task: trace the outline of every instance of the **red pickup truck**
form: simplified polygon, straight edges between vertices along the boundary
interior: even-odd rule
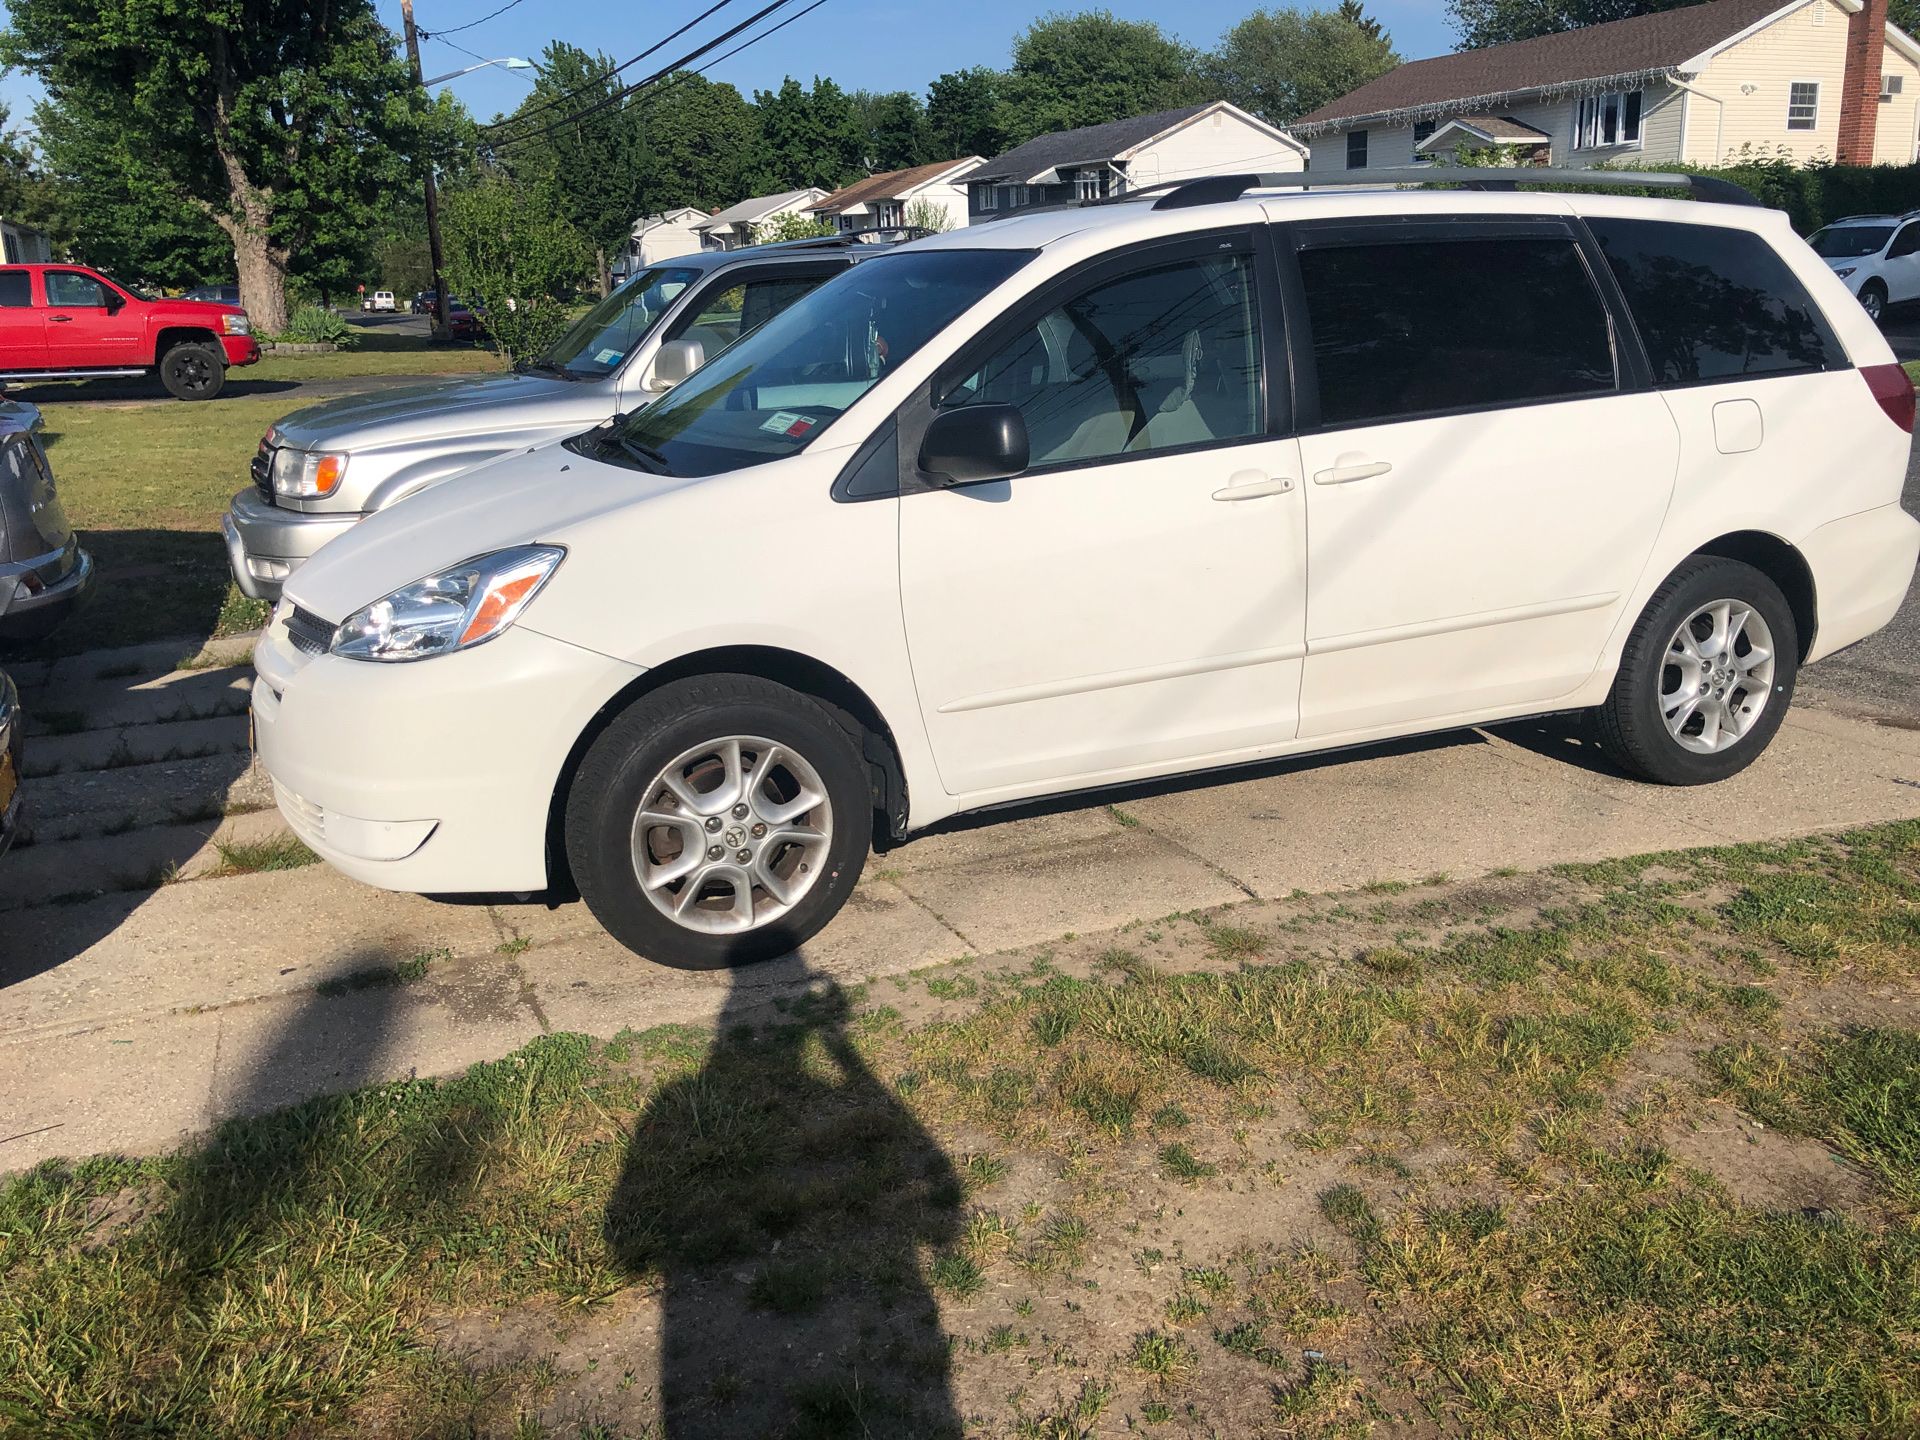
[[[0,265],[0,382],[156,374],[169,393],[182,400],[208,400],[221,391],[227,367],[255,363],[261,355],[245,311],[236,305],[157,298],[143,294],[83,266],[68,264]]]

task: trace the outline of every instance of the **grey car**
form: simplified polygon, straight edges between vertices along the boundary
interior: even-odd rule
[[[288,576],[326,543],[370,513],[510,452],[579,434],[620,413],[642,407],[730,343],[901,231],[836,236],[688,255],[642,269],[584,316],[543,356],[509,374],[437,382],[334,400],[292,413],[268,429],[251,464],[252,484],[234,497],[222,524],[236,584],[249,597],[276,601]]]
[[[90,588],[93,576],[92,558],[81,548],[60,504],[51,467],[39,438],[40,414],[34,406],[11,402],[0,406],[0,641],[25,641],[39,638],[56,626]]]

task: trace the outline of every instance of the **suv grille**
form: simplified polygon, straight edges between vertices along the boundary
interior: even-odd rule
[[[287,622],[289,637],[296,649],[310,655],[323,655],[329,651],[336,627],[295,603]]]
[[[274,492],[272,482],[272,465],[274,457],[274,448],[264,438],[250,464],[251,479],[265,502],[271,506],[274,502]]]

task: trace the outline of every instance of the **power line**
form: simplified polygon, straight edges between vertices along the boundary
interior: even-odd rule
[[[738,24],[652,74],[553,124],[534,131],[511,136],[501,141],[487,143],[487,148],[494,150],[542,137],[581,121],[686,67],[713,49],[738,35],[794,0],[771,0],[773,1]],[[771,34],[780,27],[775,26],[739,47],[733,53]],[[813,9],[825,0],[814,0]]]
[[[473,21],[443,30],[431,31],[420,29],[417,33],[423,38],[436,38],[448,34],[458,33],[485,23],[514,8],[522,0],[509,0],[506,4],[492,12]]]
[[[639,61],[656,52],[729,4],[732,0],[717,0],[711,6],[647,49],[571,92],[552,98],[535,107],[507,120],[480,127],[483,132],[522,121],[571,101],[602,85]]]

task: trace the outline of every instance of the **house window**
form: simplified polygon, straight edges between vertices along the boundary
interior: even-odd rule
[[[1641,144],[1642,91],[1637,90],[1584,97],[1578,104],[1573,144],[1576,150],[1618,146],[1637,147]]]
[[[1104,168],[1099,170],[1087,170],[1079,172],[1076,179],[1076,190],[1077,198],[1084,201],[1105,198],[1109,193],[1109,174]]]
[[[897,227],[903,224],[903,210],[899,201],[884,201],[875,207],[873,221],[876,226],[883,228]]]
[[[1879,98],[1882,103],[1888,103],[1895,97],[1903,93],[1904,83],[1904,77],[1899,75],[1883,75],[1881,89]]]
[[[1354,130],[1347,135],[1346,168],[1350,170],[1367,168],[1368,158],[1368,132],[1364,130]]]
[[[978,209],[983,212],[997,209],[997,187],[990,185],[973,187]]]
[[[1790,84],[1787,118],[1787,129],[1797,131],[1811,131],[1817,128],[1819,85],[1816,81],[1795,81]]]

